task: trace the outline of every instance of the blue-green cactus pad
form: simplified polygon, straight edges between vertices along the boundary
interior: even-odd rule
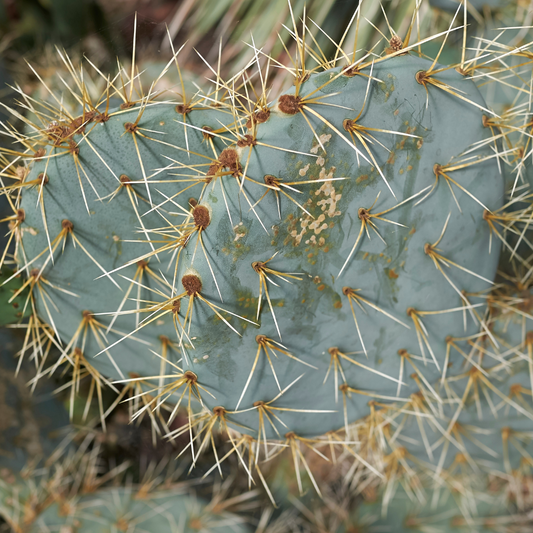
[[[139,106],[112,112],[107,123],[88,123],[83,137],[77,134],[79,165],[65,146],[45,148],[53,157],[32,161],[29,182],[45,172],[49,180],[42,188],[47,225],[51,242],[60,233],[63,219],[71,221],[78,245],[67,232],[64,252],[58,244],[54,265],[48,260],[42,277],[77,294],[77,298],[57,291],[51,294],[60,312],[44,307],[40,294],[35,294],[40,315],[52,316],[63,342],[69,343],[88,309],[103,326],[99,341],[89,332],[84,341],[84,355],[102,373],[114,379],[158,376],[160,369],[161,334],[182,347],[169,355],[171,362],[195,373],[204,405],[225,407],[228,420],[256,433],[259,428],[258,406],[265,402],[275,428],[265,420],[264,434],[273,439],[290,431],[301,436],[317,436],[345,425],[342,392],[346,393],[346,421],[354,421],[367,415],[369,400],[408,397],[419,389],[407,361],[402,386],[398,387],[401,359],[397,350],[406,350],[431,384],[441,378],[446,356],[446,336],[465,337],[479,331],[484,299],[470,295],[489,290],[496,271],[500,244],[494,241],[489,254],[489,228],[483,218],[484,209],[497,210],[503,203],[503,182],[489,147],[471,148],[491,135],[482,123],[484,103],[473,82],[450,68],[433,76],[450,90],[417,82],[417,73],[429,69],[432,62],[407,54],[380,61],[355,76],[344,75],[339,68],[311,75],[300,87],[301,107],[294,115],[282,112],[278,103],[271,104],[269,120],[256,124],[256,130],[246,130],[244,113],[197,104],[186,114],[165,103],[147,104],[139,120]],[[26,212],[22,245],[27,259],[38,257],[30,268],[41,268],[49,255],[42,210],[35,210],[39,186],[23,190],[22,205]],[[140,283],[135,264],[110,274],[120,291],[91,258],[109,272],[150,253],[149,237],[155,250],[183,234],[185,219],[194,231],[180,254],[176,283],[172,290],[177,248],[149,258],[149,266],[160,281],[144,274]],[[257,335],[265,335],[301,362],[276,351],[270,353],[280,387],[263,352],[236,414],[235,412],[258,351]],[[238,331],[237,335],[205,302],[194,296],[191,321],[183,327],[190,299],[180,282],[186,274],[201,280],[200,294]],[[165,314],[139,313],[148,325],[137,330],[135,308],[148,309],[148,302],[172,302],[180,296],[179,325],[175,327],[169,305]],[[360,208],[368,209],[393,223],[371,218],[383,240],[368,226],[341,276],[340,272],[361,231]],[[266,284],[281,338],[263,290],[261,313],[256,320],[260,278],[251,263],[269,261]],[[324,384],[334,346],[370,370],[341,359],[344,376],[352,392],[339,390],[345,379],[332,369]],[[199,242],[189,198],[207,207],[210,222],[201,231],[203,247]],[[368,356],[364,354],[344,286],[385,312],[352,300],[357,322]],[[410,308],[423,312],[454,310],[446,313],[419,315],[434,356],[418,335]],[[238,153],[241,167],[227,170],[217,158],[225,147]],[[355,134],[352,141],[346,127],[346,118],[373,130],[364,130],[365,147]],[[447,173],[460,187],[440,176],[434,190],[436,164],[446,169],[463,160],[466,164]],[[298,190],[280,187],[289,197],[264,186],[266,174]],[[455,263],[434,262],[425,245],[437,242],[449,220],[437,247],[442,257]],[[460,374],[463,357],[453,351],[446,375]],[[110,331],[103,338],[111,313],[119,309],[130,285],[129,297]],[[463,313],[462,290],[476,307]],[[236,141],[255,131],[255,146]],[[205,126],[218,131],[211,141],[204,140]],[[135,183],[120,186],[122,174]],[[81,190],[86,196],[90,214],[86,210]],[[295,276],[281,279],[275,273]]]

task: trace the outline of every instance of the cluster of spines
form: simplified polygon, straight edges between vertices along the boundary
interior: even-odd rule
[[[0,469],[0,516],[15,533],[58,531],[70,532],[91,530],[95,525],[121,531],[136,531],[140,530],[169,531],[178,526],[184,531],[251,531],[249,512],[258,508],[257,491],[245,491],[236,495],[232,476],[224,481],[215,480],[209,489],[205,480],[181,480],[183,469],[176,467],[176,463],[167,459],[141,466],[137,484],[131,482],[130,464],[126,461],[110,469],[104,469],[97,431],[69,432],[60,445],[44,463],[29,462],[20,473],[4,469]],[[267,510],[261,520],[265,526],[271,514]]]

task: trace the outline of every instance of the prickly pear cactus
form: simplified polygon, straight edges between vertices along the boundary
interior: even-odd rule
[[[133,418],[149,413],[170,437],[189,434],[192,457],[214,444],[213,433],[222,432],[232,448],[220,461],[235,452],[250,476],[265,484],[262,461],[290,449],[300,491],[309,480],[318,491],[310,456],[335,461],[339,452],[354,459],[346,483],[385,484],[389,501],[399,486],[412,487],[420,502],[430,480],[453,488],[460,470],[483,478],[497,470],[506,479],[518,480],[528,460],[532,369],[528,273],[518,281],[509,274],[502,285],[494,285],[502,249],[528,233],[531,205],[525,196],[511,212],[504,193],[504,180],[520,152],[514,134],[521,131],[522,159],[528,152],[526,126],[517,125],[517,111],[500,116],[482,98],[474,82],[510,53],[494,46],[450,68],[422,57],[411,37],[417,13],[404,40],[394,33],[382,55],[350,60],[351,51],[310,70],[304,66],[308,40],[294,27],[298,55],[291,70],[295,86],[272,102],[268,98],[268,65],[262,68],[258,50],[243,81],[217,79],[211,93],[183,93],[178,101],[160,100],[155,93],[136,98],[136,79],[110,84],[103,97],[92,102],[82,90],[80,113],[70,114],[58,108],[50,122],[50,104],[30,109],[41,121],[3,170],[18,218],[11,226],[19,273],[29,288],[30,326],[62,346],[61,360],[45,374],[64,364],[92,377],[98,388],[118,382],[139,407]],[[187,426],[169,430],[181,406],[188,410]],[[529,268],[529,259],[521,254],[520,268]],[[119,107],[109,104],[116,97],[123,99]]]
[[[161,533],[179,530],[188,533],[195,531],[231,532],[242,533],[252,531],[248,524],[249,516],[236,512],[255,505],[256,492],[244,492],[235,499],[228,498],[228,483],[217,484],[209,490],[202,486],[202,480],[178,482],[176,469],[168,467],[168,461],[158,464],[153,463],[143,477],[141,483],[133,485],[130,480],[124,483],[124,473],[129,465],[124,463],[105,471],[100,463],[99,448],[93,441],[94,437],[89,434],[84,436],[81,447],[70,446],[67,452],[61,447],[55,450],[47,463],[36,469],[29,464],[20,472],[3,470],[0,479],[0,517],[17,533],[108,531],[152,531]]]
[[[36,533],[47,531],[105,532],[115,530],[167,532],[173,531],[177,528],[185,533],[192,533],[198,531],[207,531],[221,533],[245,533],[251,530],[240,517],[216,507],[216,501],[207,502],[182,489],[166,490],[162,489],[144,492],[130,488],[116,488],[102,490],[73,499],[66,499],[51,505],[36,518],[29,532]]]
[[[84,337],[84,355],[103,375],[126,380],[132,373],[151,378],[163,338],[181,348],[181,374],[170,387],[195,390],[207,407],[223,406],[231,420],[259,431],[261,415],[283,407],[282,422],[263,426],[266,436],[274,438],[282,431],[309,438],[334,430],[364,415],[369,397],[400,397],[416,384],[403,385],[399,367],[410,358],[397,353],[424,351],[429,382],[441,374],[446,357],[445,332],[472,333],[479,323],[473,311],[464,331],[462,312],[436,313],[473,305],[460,291],[475,293],[491,286],[499,250],[488,251],[489,228],[482,215],[501,206],[502,182],[487,150],[477,150],[475,163],[461,161],[462,152],[488,137],[482,123],[482,102],[474,85],[453,71],[431,76],[429,62],[404,54],[364,68],[358,76],[348,76],[339,68],[310,76],[295,93],[283,95],[273,107],[261,109],[262,123],[253,115],[240,118],[242,128],[248,119],[251,129],[242,134],[230,109],[177,110],[175,105],[134,106],[108,113],[105,118],[90,112],[76,119],[86,132],[79,136],[75,126],[50,126],[47,131],[57,146],[39,147],[27,168],[21,203],[24,214],[20,259],[36,287],[47,282],[75,294],[56,291],[57,312],[35,292],[36,307],[74,351]],[[438,324],[440,343],[420,340],[421,323]],[[346,399],[346,414],[338,403],[341,368]],[[439,85],[465,95],[465,101],[442,89]],[[41,210],[30,209],[42,195]]]
[[[468,0],[459,2],[455,0],[430,0],[430,6],[438,9],[428,9],[422,22],[422,37],[437,31],[445,31],[450,27],[455,26],[453,32],[449,34],[447,39],[449,46],[440,54],[442,62],[450,65],[461,62],[461,68],[466,71],[474,67],[479,49],[494,50],[498,56],[504,54],[506,59],[505,66],[497,65],[498,61],[487,64],[485,68],[490,72],[486,83],[480,83],[479,87],[484,99],[490,104],[491,109],[499,115],[521,108],[528,99],[528,83],[518,79],[516,83],[508,83],[508,75],[512,72],[518,72],[524,65],[524,59],[529,53],[529,44],[532,40],[531,25],[533,18],[530,0],[501,1],[485,0]],[[436,54],[438,49],[438,43],[431,41],[426,44],[427,51]],[[464,25],[468,25],[468,31],[463,30]],[[507,129],[506,134],[512,133]]]
[[[434,533],[467,532],[487,533],[501,531],[508,531],[525,532],[531,525],[531,520],[524,514],[509,515],[509,511],[502,502],[490,494],[476,493],[470,495],[470,509],[461,508],[461,503],[453,493],[444,490],[431,502],[422,503],[414,501],[404,492],[397,494],[391,502],[386,514],[383,513],[382,501],[364,502],[359,505],[353,510],[345,528],[340,530],[347,532],[353,530],[364,533],[369,533],[375,531],[386,533],[405,533],[413,531],[430,531]]]

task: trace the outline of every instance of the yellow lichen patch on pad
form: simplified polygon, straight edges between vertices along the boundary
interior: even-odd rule
[[[322,231],[328,228],[328,224],[327,223],[323,223],[325,219],[326,218],[324,214],[321,214],[318,218],[311,223],[308,227],[316,233],[314,234],[318,234]]]
[[[305,176],[310,166],[310,164],[305,165],[303,168],[299,170],[299,175],[301,176]]]
[[[320,141],[323,145],[328,142],[331,139],[332,135],[330,134],[323,134],[319,136]],[[316,154],[318,153],[318,149],[320,148],[320,144],[315,144],[310,150],[311,153]]]
[[[246,235],[247,231],[242,222],[239,222],[238,224],[233,227],[235,234],[234,241],[236,242],[237,241]]]
[[[306,214],[299,218],[291,217],[287,217],[289,237],[293,239],[293,245],[298,246],[302,241],[304,235],[310,231],[314,234],[304,241],[306,244],[310,244],[321,247],[325,245],[325,238],[321,238],[317,241],[315,236],[328,229],[334,227],[334,222],[330,219],[341,215],[341,211],[337,207],[342,194],[338,193],[334,185],[333,176],[334,178],[335,167],[331,167],[328,173],[323,167],[320,172],[319,179],[324,180],[321,185],[308,199],[305,203],[306,208],[312,216]]]
[[[343,195],[337,194],[333,185],[331,181],[327,181],[315,192],[315,196],[316,195],[322,194],[327,197],[317,203],[317,205],[321,207],[322,211],[327,211],[327,216],[331,218],[335,216],[339,216],[341,213],[337,208],[337,204]],[[327,177],[332,177],[332,170]],[[322,180],[322,171],[320,176]]]

